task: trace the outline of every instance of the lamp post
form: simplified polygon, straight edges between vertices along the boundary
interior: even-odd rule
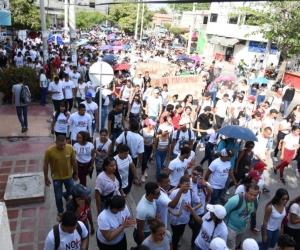
[[[48,34],[49,34],[47,30],[45,16],[45,11],[44,0],[40,0],[40,6],[41,24],[42,32],[43,50],[43,59],[45,63],[48,59],[48,43],[47,45]]]
[[[139,14],[140,5],[138,2],[137,6],[138,4],[137,9],[136,23],[135,28],[135,38],[137,41],[138,29]],[[139,0],[137,1],[139,2]]]
[[[191,45],[192,36],[195,24],[196,8],[197,3],[193,3],[193,6],[192,21],[190,26],[189,37],[187,51],[188,55],[189,53],[190,55]]]
[[[142,14],[141,21],[140,36],[140,41],[142,39],[143,31],[144,16],[144,11],[145,5],[143,2],[142,9]]]

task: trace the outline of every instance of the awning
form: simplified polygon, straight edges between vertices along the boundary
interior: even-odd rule
[[[210,40],[209,38],[209,43],[214,44],[220,44],[221,41],[225,39],[225,37],[213,36]]]
[[[224,38],[219,44],[226,47],[232,47],[241,40],[234,38]]]

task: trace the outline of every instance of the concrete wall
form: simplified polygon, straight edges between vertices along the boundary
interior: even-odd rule
[[[6,206],[4,202],[0,202],[0,235],[1,249],[9,250],[13,250],[13,246],[12,244],[10,227],[8,218]]]

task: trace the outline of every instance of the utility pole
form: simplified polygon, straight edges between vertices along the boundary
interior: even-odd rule
[[[71,51],[71,55],[72,61],[76,63],[77,65],[77,60],[76,51],[73,46],[72,46],[76,39],[76,0],[70,0],[70,10],[69,14],[70,30],[70,39]]]
[[[44,0],[40,0],[40,6],[41,24],[42,32],[43,50],[43,58],[45,63],[48,59],[48,46],[47,42],[49,34],[47,30],[45,16],[45,11]]]
[[[136,21],[135,30],[135,39],[137,40],[138,33],[138,29],[139,15],[140,4],[138,3],[137,6],[138,4],[137,11]],[[139,2],[139,0],[137,1]]]
[[[66,36],[68,33],[68,17],[69,19],[68,14],[68,0],[65,0],[64,3],[64,22],[65,32],[64,32]]]
[[[193,3],[193,7],[192,18],[193,21],[191,22],[189,34],[189,38],[188,42],[187,53],[190,54],[191,46],[192,35],[193,33],[195,24],[196,8],[197,3]]]
[[[145,5],[143,2],[142,8],[142,12],[141,23],[140,36],[140,40],[142,40],[143,33],[143,29],[144,17],[144,9]]]

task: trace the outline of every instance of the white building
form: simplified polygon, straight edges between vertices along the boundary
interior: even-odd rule
[[[198,30],[202,29],[205,30],[208,22],[209,14],[210,14],[208,10],[198,10],[194,12],[192,11],[183,11],[182,14],[179,26],[181,27],[188,28],[189,28],[192,22],[194,22],[195,23],[194,28]]]
[[[250,35],[258,27],[254,26],[244,25],[247,16],[234,18],[230,17],[230,13],[234,12],[234,8],[244,6],[245,2],[237,2],[233,3],[229,2],[225,3],[211,3],[206,31],[208,38],[208,44],[205,55],[221,57],[227,60],[231,57],[230,59],[233,63],[237,64],[241,59],[245,60],[246,64],[249,64],[256,54],[258,58],[261,54],[265,54],[266,50],[267,40],[263,38],[262,34]],[[265,60],[265,64],[270,65],[270,63],[278,64],[280,54],[275,46],[271,45],[271,52],[268,59]]]

